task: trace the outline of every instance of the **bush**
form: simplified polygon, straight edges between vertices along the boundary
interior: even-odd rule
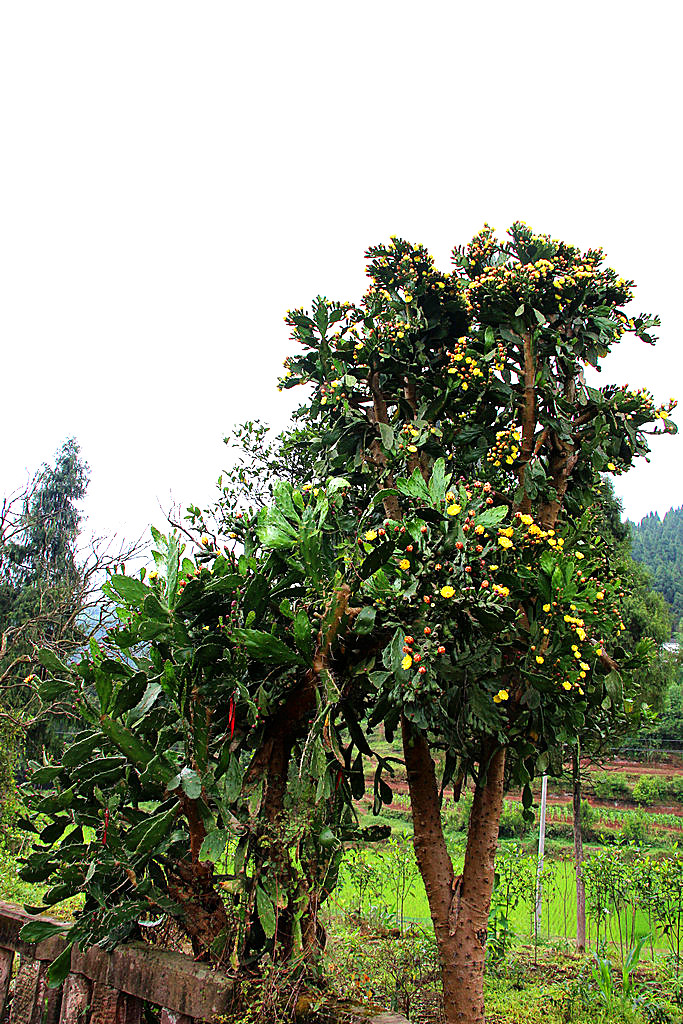
[[[594,774],[591,779],[594,793],[597,798],[602,799],[630,798],[632,795],[632,791],[625,773],[619,772],[603,772]]]
[[[666,788],[666,796],[676,802],[683,803],[683,775],[678,775],[667,781]]]
[[[633,798],[638,804],[647,805],[655,803],[662,798],[662,785],[660,780],[657,776],[642,775],[636,783],[633,789]]]
[[[448,833],[463,832],[467,830],[473,799],[473,794],[470,790],[466,790],[461,795],[459,801],[446,811],[445,830]]]
[[[513,801],[504,800],[499,827],[499,837],[504,838],[520,838],[530,831],[532,824],[524,820],[521,805]]]
[[[620,840],[626,842],[633,842],[639,844],[643,844],[647,841],[651,834],[651,830],[647,815],[641,812],[636,812],[625,817],[621,825],[620,832]]]

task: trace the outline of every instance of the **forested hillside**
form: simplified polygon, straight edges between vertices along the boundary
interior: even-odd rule
[[[662,521],[657,513],[651,513],[636,524],[631,524],[632,538],[632,557],[646,566],[652,577],[653,586],[661,592],[671,607],[677,624],[683,615],[683,506],[669,510]]]

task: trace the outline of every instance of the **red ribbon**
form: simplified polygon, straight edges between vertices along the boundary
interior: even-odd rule
[[[234,699],[235,698],[231,697],[229,702],[228,717],[228,723],[230,731],[230,736],[232,740],[234,734],[235,722],[235,704]]]
[[[104,819],[104,830],[102,840],[102,844],[106,846],[107,836],[107,831],[109,820],[109,811],[110,810],[106,809]]]

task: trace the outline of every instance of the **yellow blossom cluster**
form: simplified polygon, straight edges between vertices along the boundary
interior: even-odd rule
[[[447,373],[458,377],[462,390],[468,390],[471,385],[484,378],[484,372],[475,358],[467,354],[467,343],[465,337],[456,341],[453,351],[449,355],[450,364],[448,368]]]
[[[519,443],[521,439],[521,429],[517,428],[509,428],[497,432],[495,444],[489,450],[487,454],[487,460],[496,467],[500,467],[504,463],[507,465],[512,466],[519,453]]]

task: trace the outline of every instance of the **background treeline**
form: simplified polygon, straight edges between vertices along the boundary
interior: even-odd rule
[[[650,573],[653,587],[663,595],[671,609],[674,619],[674,631],[679,627],[683,613],[683,506],[670,509],[662,520],[657,512],[650,513],[637,524],[631,523],[631,549],[634,560],[643,564]]]

